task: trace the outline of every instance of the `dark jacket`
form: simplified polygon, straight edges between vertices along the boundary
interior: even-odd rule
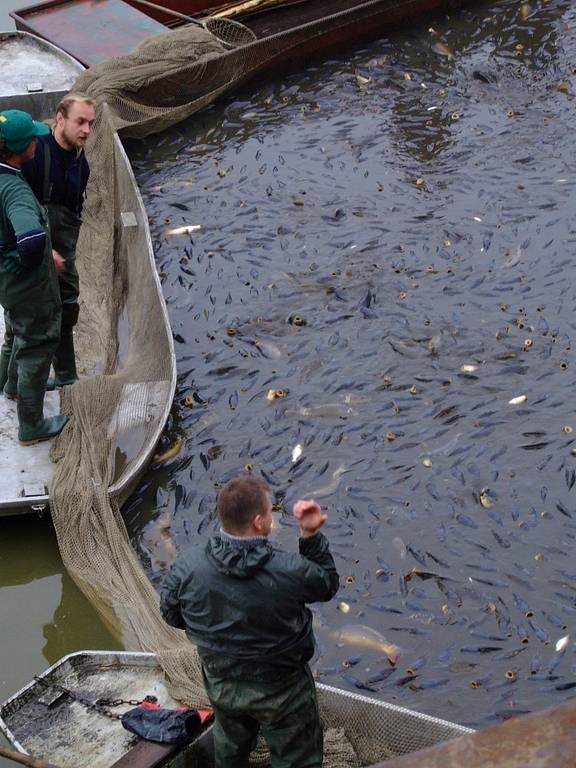
[[[204,666],[212,674],[241,679],[271,679],[302,668],[312,657],[314,650],[312,615],[305,603],[330,600],[338,590],[339,580],[327,539],[319,532],[312,537],[299,540],[300,554],[292,554],[273,547],[264,537],[253,539],[232,539],[224,535],[212,537],[205,546],[194,547],[173,565],[164,582],[161,599],[161,612],[168,624],[185,630],[190,640],[197,646]]]
[[[38,138],[34,158],[23,165],[22,171],[38,200],[45,205],[49,203],[62,205],[78,216],[81,214],[85,192],[90,173],[88,163],[84,151],[78,153],[74,150],[66,150],[59,145],[52,133]],[[46,146],[49,146],[49,178],[46,179]]]
[[[19,272],[26,267],[37,267],[43,259],[47,242],[47,225],[46,214],[32,193],[20,170],[4,163],[0,163],[0,272]]]

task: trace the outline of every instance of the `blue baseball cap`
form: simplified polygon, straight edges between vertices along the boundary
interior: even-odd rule
[[[29,145],[33,138],[50,133],[49,127],[43,123],[33,120],[31,116],[26,112],[19,110],[6,110],[0,112],[0,138],[4,140],[4,145],[8,151],[17,154],[24,152]]]

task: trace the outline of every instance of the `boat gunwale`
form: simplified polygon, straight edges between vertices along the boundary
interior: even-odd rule
[[[110,496],[117,496],[121,505],[127,499],[145,466],[149,461],[166,425],[174,399],[177,381],[177,369],[175,349],[166,302],[163,295],[161,283],[156,266],[154,251],[147,213],[142,196],[126,151],[116,130],[114,136],[115,148],[118,152],[124,164],[124,168],[133,187],[138,206],[142,215],[142,225],[145,229],[146,250],[156,292],[160,302],[161,312],[164,322],[171,366],[170,375],[170,390],[156,428],[146,443],[146,447],[141,449],[137,459],[129,465],[129,469],[107,488]]]

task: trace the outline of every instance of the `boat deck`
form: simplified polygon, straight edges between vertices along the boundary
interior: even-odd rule
[[[15,108],[29,111],[37,120],[51,116],[63,94],[69,91],[83,68],[67,54],[51,45],[19,32],[0,33],[0,69],[2,76],[0,83],[0,109]]]
[[[60,47],[86,66],[92,66],[110,57],[130,52],[139,44],[149,37],[168,31],[167,27],[122,0],[100,0],[96,3],[75,0],[65,2],[57,1],[19,10],[14,16],[18,27],[47,40]]]
[[[8,400],[2,396],[0,400],[0,467],[2,467],[2,481],[0,485],[0,517],[8,513],[13,514],[14,508],[35,506],[44,507],[47,503],[47,488],[55,467],[49,459],[50,441],[31,446],[24,447],[19,444],[17,438],[18,425],[16,411],[16,402]],[[60,396],[58,392],[46,393],[45,404],[45,415],[51,416],[60,413]],[[0,334],[3,338],[4,328],[3,313],[0,312]]]
[[[135,707],[130,701],[142,701],[145,696],[155,696],[160,706],[173,709],[179,706],[167,690],[163,671],[152,654],[133,652],[97,652],[85,651],[66,656],[0,706],[0,729],[18,750],[26,753],[50,756],[50,761],[63,768],[86,766],[93,768],[111,768],[140,741],[138,737],[123,728],[119,720],[113,718]],[[103,706],[101,712],[90,706],[99,698],[115,701],[123,701],[121,705]],[[132,766],[141,765],[146,768],[153,764],[146,753],[141,763],[131,762]],[[104,716],[102,711],[114,716]]]

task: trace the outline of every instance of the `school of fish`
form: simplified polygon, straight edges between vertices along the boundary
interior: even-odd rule
[[[283,77],[254,84],[175,129],[129,149],[146,204],[175,343],[179,375],[176,403],[154,465],[129,505],[133,539],[156,585],[179,550],[202,541],[216,530],[215,501],[220,485],[242,470],[267,480],[275,500],[274,542],[285,548],[296,548],[297,526],[289,514],[295,498],[315,494],[330,515],[326,528],[341,576],[341,590],[331,603],[313,606],[319,650],[312,665],[317,679],[476,727],[555,704],[574,696],[576,599],[576,416],[573,405],[576,284],[572,279],[574,238],[573,113],[576,8],[559,1],[522,3],[501,0],[472,8]]]

